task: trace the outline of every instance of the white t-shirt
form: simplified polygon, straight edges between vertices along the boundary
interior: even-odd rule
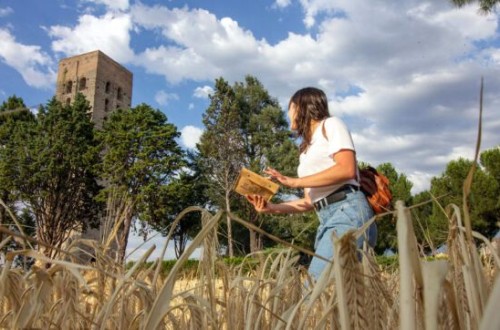
[[[324,137],[322,128],[323,122],[318,125],[313,134],[311,140],[311,144],[307,150],[300,155],[298,170],[298,177],[308,176],[322,171],[334,165],[333,155],[341,150],[346,149],[355,151],[354,144],[350,133],[347,127],[343,121],[336,117],[329,117],[324,122],[325,132],[328,139]],[[356,180],[352,179],[338,184],[321,187],[311,188],[305,188],[305,192],[309,194],[312,202],[315,202],[327,196],[331,193],[345,184],[359,185]]]

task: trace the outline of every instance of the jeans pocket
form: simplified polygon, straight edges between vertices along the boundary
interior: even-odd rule
[[[351,225],[354,229],[358,228],[362,226],[364,217],[360,208],[355,206],[356,203],[354,203],[349,201],[344,203],[343,204],[339,210],[342,214],[345,220],[347,225]]]

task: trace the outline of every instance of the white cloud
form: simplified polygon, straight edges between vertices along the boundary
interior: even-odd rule
[[[132,23],[129,15],[109,12],[100,17],[93,16],[87,14],[80,17],[76,26],[70,27],[58,25],[49,27],[48,30],[49,35],[55,40],[52,43],[52,49],[56,52],[61,52],[68,56],[71,56],[99,49],[120,63],[124,63],[131,62],[134,58],[134,54],[130,47],[130,31],[132,28]]]
[[[129,1],[127,0],[80,0],[83,2],[89,2],[97,4],[101,4],[112,10],[119,10],[123,11],[129,8]]]
[[[432,177],[433,176],[428,173],[418,171],[409,174],[407,177],[413,184],[412,191],[411,189],[412,194],[415,194],[430,189],[430,184]]]
[[[319,13],[324,12],[333,12],[336,7],[338,6],[337,2],[326,0],[299,0],[302,6],[305,13],[305,16],[303,20],[305,26],[309,28],[313,26],[316,22],[315,18]]]
[[[483,57],[485,62],[490,63],[495,66],[500,66],[500,49],[496,48],[489,48],[487,49],[486,49],[481,52],[481,56]]]
[[[496,109],[500,104],[500,96],[494,92],[500,88],[500,47],[495,43],[499,21],[497,15],[478,15],[476,5],[456,9],[448,2],[409,0],[381,4],[369,3],[363,0],[301,0],[306,26],[315,28],[314,32],[301,34],[290,32],[287,37],[274,44],[255,38],[252,33],[230,18],[218,18],[207,10],[138,5],[132,7],[131,14],[137,27],[161,35],[162,44],[148,48],[139,57],[137,64],[145,67],[148,72],[162,75],[170,82],[180,82],[185,80],[208,81],[222,76],[229,81],[242,81],[247,73],[256,76],[270,92],[285,104],[296,89],[306,86],[317,86],[324,89],[330,100],[330,109],[333,114],[345,118],[355,137],[359,157],[374,164],[391,161],[401,171],[415,178],[438,174],[450,160],[461,155],[467,158],[475,142],[477,122],[478,86],[480,75],[486,79],[485,109]],[[485,111],[483,138],[485,148],[497,144],[496,133],[500,128],[500,123],[491,112]],[[195,98],[207,94],[207,90],[198,87],[194,93]],[[483,42],[489,46],[484,50],[480,48]]]
[[[168,93],[162,90],[159,90],[155,95],[155,100],[159,105],[163,106],[168,105],[168,103],[172,100],[179,100],[179,98],[177,94],[173,93]]]
[[[196,88],[193,94],[193,96],[197,98],[208,99],[209,95],[213,94],[214,91],[212,87],[210,86],[205,85],[205,86]]]
[[[0,8],[0,17],[4,17],[10,15],[12,12],[13,14],[13,9],[9,7],[4,7],[6,8]]]
[[[485,24],[483,20],[479,19],[477,7],[475,4],[467,6],[459,10],[435,10],[436,8],[428,3],[424,3],[407,12],[408,16],[413,17],[428,23],[429,25],[448,30],[458,32],[463,38],[476,39],[486,38],[495,32],[491,30],[496,24]],[[486,20],[491,20],[492,16],[484,18]]]
[[[198,143],[203,132],[204,131],[200,128],[193,126],[188,125],[184,127],[181,131],[181,141],[183,145],[187,148],[191,148],[192,149],[196,148],[196,144]]]
[[[195,107],[196,106],[192,103],[189,103],[188,108],[189,110],[193,110]]]
[[[152,31],[159,30],[164,38],[171,42],[155,47],[150,47],[138,56],[137,64],[145,67],[148,72],[164,75],[167,80],[174,83],[185,79],[189,79],[197,81],[210,80],[222,75],[227,79],[239,78],[248,73],[248,67],[241,66],[241,62],[256,60],[258,56],[258,43],[250,32],[242,29],[237,22],[227,17],[218,20],[213,14],[205,10],[199,9],[178,8],[172,9],[160,6],[150,7],[140,4],[132,6],[131,13],[134,22],[140,27]]]
[[[30,86],[38,88],[52,88],[55,82],[56,74],[52,67],[53,67],[53,62],[50,56],[43,52],[40,46],[32,45],[26,45],[17,42],[15,38],[8,30],[0,28],[0,44],[2,45],[0,48],[0,60],[20,73],[26,83]]]
[[[291,3],[291,0],[276,0],[274,5],[279,8],[284,8],[288,7]]]
[[[142,53],[137,55],[135,62],[136,65],[144,67],[148,73],[164,75],[168,82],[177,83],[185,79],[200,80],[205,80],[217,75],[216,70],[203,58],[198,55],[191,49],[184,49],[176,47],[171,47],[159,46],[161,47],[147,49]]]

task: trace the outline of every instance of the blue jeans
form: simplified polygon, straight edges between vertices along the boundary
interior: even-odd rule
[[[335,231],[337,236],[340,237],[348,231],[357,229],[363,225],[366,221],[372,218],[374,214],[363,192],[359,191],[354,191],[347,194],[344,200],[329,205],[316,212],[319,218],[320,224],[317,231],[315,243],[315,253],[329,260],[333,260],[334,252],[334,247],[331,233]],[[314,256],[308,270],[311,276],[316,280],[318,279],[327,264],[327,262]],[[362,248],[364,240],[367,240],[370,246],[374,246],[376,242],[377,234],[376,224],[374,222],[368,229],[366,233],[359,238],[357,242],[358,248]]]

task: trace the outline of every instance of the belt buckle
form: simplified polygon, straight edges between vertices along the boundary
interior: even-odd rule
[[[318,211],[327,206],[328,204],[327,200],[325,199],[327,198],[323,198],[321,199],[315,203],[317,205],[316,208]]]

